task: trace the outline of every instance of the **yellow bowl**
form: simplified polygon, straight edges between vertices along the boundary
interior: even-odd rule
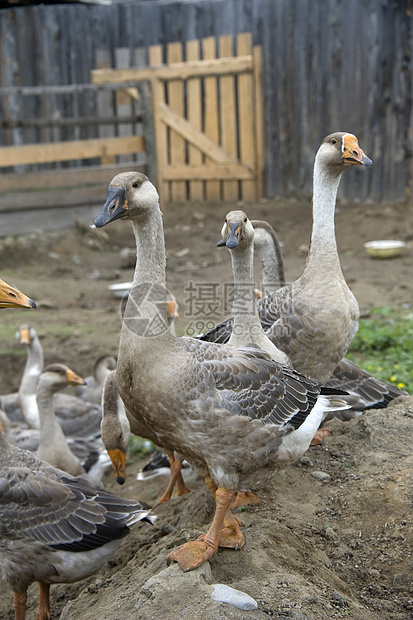
[[[365,249],[368,254],[373,257],[382,259],[391,258],[397,256],[401,254],[406,244],[402,241],[398,240],[377,240],[375,241],[371,241],[364,244]]]

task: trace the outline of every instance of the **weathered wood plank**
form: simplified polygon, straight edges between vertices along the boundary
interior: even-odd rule
[[[123,138],[109,138],[80,141],[73,141],[54,143],[4,147],[0,147],[0,166],[4,167],[32,163],[43,163],[59,161],[66,161],[76,159],[84,159],[128,153],[135,153],[144,150],[144,141],[142,136],[134,136]]]
[[[254,132],[253,134],[254,121],[253,98],[254,91],[253,82],[253,78],[251,74],[242,74],[238,76],[238,98],[239,120],[238,129],[239,135],[240,160],[243,163],[255,168]],[[252,38],[251,33],[242,33],[237,36],[237,53],[241,55],[252,52]],[[256,190],[254,181],[243,181],[241,184],[241,195],[243,200],[248,201],[253,201],[256,197]]]
[[[144,172],[144,167],[135,165],[137,164],[131,161],[122,165],[116,164],[111,165],[89,166],[81,168],[69,168],[45,172],[25,173],[12,173],[0,174],[0,192],[6,192],[17,191],[21,192],[36,189],[42,189],[76,187],[80,187],[85,185],[108,184],[115,175],[121,172],[125,172],[131,170],[139,170]]]
[[[204,78],[204,131],[206,135],[213,143],[219,143],[219,123],[218,110],[217,87],[217,79],[214,75]],[[221,189],[219,181],[208,181],[206,184],[206,199],[213,201],[220,200],[221,196]],[[204,59],[214,59],[216,55],[215,43],[215,37],[209,37],[202,40],[202,51]],[[206,158],[205,165],[211,165],[211,159]]]
[[[254,180],[254,170],[242,164],[221,164],[218,166],[211,165],[207,166],[167,166],[163,172],[163,178],[171,180],[175,179],[206,180],[214,180],[218,179],[223,180],[235,179],[246,180]]]
[[[160,102],[158,108],[162,122],[171,128],[206,155],[215,163],[238,163],[238,159],[225,151],[213,140],[209,138],[206,134],[198,130],[185,119],[173,111],[170,107],[165,104]]]
[[[188,121],[194,129],[201,131],[202,127],[202,104],[201,81],[199,77],[187,79],[187,115]],[[200,48],[200,43],[198,39],[187,41],[186,46],[186,58],[188,61],[199,60]],[[203,200],[204,187],[202,182],[198,181],[190,181],[189,186],[189,200]],[[200,150],[190,143],[188,149],[188,163],[193,166],[202,164],[202,155]]]
[[[170,109],[178,116],[184,116],[184,86],[182,81],[174,80],[167,80],[167,96]],[[186,159],[185,150],[185,142],[181,135],[173,130],[169,132],[169,163],[173,165],[184,164]],[[168,44],[167,49],[167,58],[168,64],[174,64],[182,61],[183,55],[182,44],[178,42]],[[187,196],[186,187],[186,183],[182,181],[172,181],[171,186],[171,198],[173,202],[180,202],[186,200]]]
[[[255,164],[255,173],[256,195],[258,200],[263,197],[263,177],[265,164],[264,161],[264,123],[263,119],[264,105],[262,86],[263,77],[262,46],[254,46],[253,50],[254,64],[254,126],[255,148],[256,155]]]
[[[235,80],[234,75],[227,75],[219,78],[220,110],[221,137],[223,149],[237,159],[237,138],[236,115]],[[224,201],[236,201],[239,197],[239,186],[237,180],[223,182],[223,197]],[[219,54],[221,58],[233,56],[233,35],[224,35],[219,38]]]
[[[186,62],[177,62],[166,66],[161,64],[154,69],[137,69],[133,68],[125,69],[114,69],[110,70],[102,69],[96,69],[91,72],[94,84],[110,84],[134,82],[141,80],[150,80],[153,76],[154,70],[158,79],[165,80],[185,80],[192,77],[204,77],[214,75],[218,76],[227,74],[249,72],[252,68],[253,59],[251,54],[227,59],[204,58],[203,60]]]
[[[167,150],[168,146],[167,137],[167,127],[161,120],[159,105],[165,102],[165,92],[164,85],[158,78],[151,78],[152,101],[154,126],[156,142],[157,162],[157,187],[160,198],[161,206],[169,200],[168,189],[168,184],[163,181],[162,171],[167,165]],[[162,46],[151,46],[149,49],[149,65],[154,66],[159,65],[162,61]]]

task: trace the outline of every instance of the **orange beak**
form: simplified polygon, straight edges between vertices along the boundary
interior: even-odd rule
[[[116,449],[107,450],[109,456],[111,460],[114,473],[116,481],[120,484],[124,484],[126,477],[126,453],[120,449],[116,448]]]
[[[23,327],[25,328],[20,328],[19,333],[19,343],[22,345],[29,345],[30,343],[30,335],[29,328]]]
[[[66,374],[67,381],[68,385],[85,385],[86,383],[83,378],[82,378],[71,370],[72,369],[67,369]]]
[[[167,316],[172,319],[178,318],[179,314],[177,308],[177,302],[174,300],[167,300]]]
[[[342,156],[345,163],[349,165],[363,165],[369,167],[373,165],[372,159],[368,158],[360,147],[357,139],[354,135],[350,134],[346,134],[343,138],[342,149]]]
[[[0,308],[36,308],[36,303],[19,291],[2,280],[0,280]]]

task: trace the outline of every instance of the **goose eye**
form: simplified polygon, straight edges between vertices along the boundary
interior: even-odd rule
[[[331,144],[333,144],[333,145],[337,144],[337,139],[333,138],[331,140]]]
[[[136,181],[133,183],[133,188],[138,188],[140,186],[140,182]]]
[[[247,223],[247,218],[244,218],[244,223]]]

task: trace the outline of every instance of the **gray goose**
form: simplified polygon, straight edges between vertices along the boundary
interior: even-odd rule
[[[50,465],[32,453],[13,446],[0,433],[0,568],[4,580],[14,593],[15,620],[24,620],[28,587],[35,581],[39,582],[40,592],[37,620],[50,620],[49,590],[51,584],[76,582],[95,573],[114,555],[120,544],[121,539],[128,534],[130,526],[140,520],[151,520],[155,518],[149,515],[147,507],[137,501],[121,498],[96,486],[84,477],[74,477]]]
[[[166,309],[165,244],[158,193],[146,176],[135,171],[116,175],[109,186],[107,200],[94,224],[98,229],[117,219],[130,219],[136,240],[137,258],[133,283],[123,318],[116,375],[117,389],[128,411],[145,425],[155,437],[156,444],[173,450],[186,459],[197,473],[203,475],[215,499],[216,507],[214,519],[207,533],[195,541],[187,543],[168,555],[167,562],[177,561],[183,570],[192,570],[210,558],[220,546],[239,548],[246,542],[239,525],[228,507],[238,490],[247,491],[264,483],[276,469],[296,458],[305,450],[326,410],[346,404],[335,395],[324,395],[319,383],[273,361],[268,354],[258,348],[225,346],[186,337],[175,338],[168,329]],[[296,439],[290,445],[289,438],[297,428]]]
[[[372,162],[361,149],[355,136],[344,132],[338,132],[325,137],[316,155],[314,167],[313,210],[313,223],[310,248],[303,274],[298,280],[267,295],[258,301],[258,311],[264,330],[277,347],[286,353],[295,369],[322,382],[326,382],[344,356],[357,330],[359,313],[357,301],[347,285],[342,273],[336,245],[334,218],[336,196],[342,172],[347,168],[356,165],[371,166]],[[231,321],[226,321],[202,336],[202,340],[224,342],[230,337]]]

